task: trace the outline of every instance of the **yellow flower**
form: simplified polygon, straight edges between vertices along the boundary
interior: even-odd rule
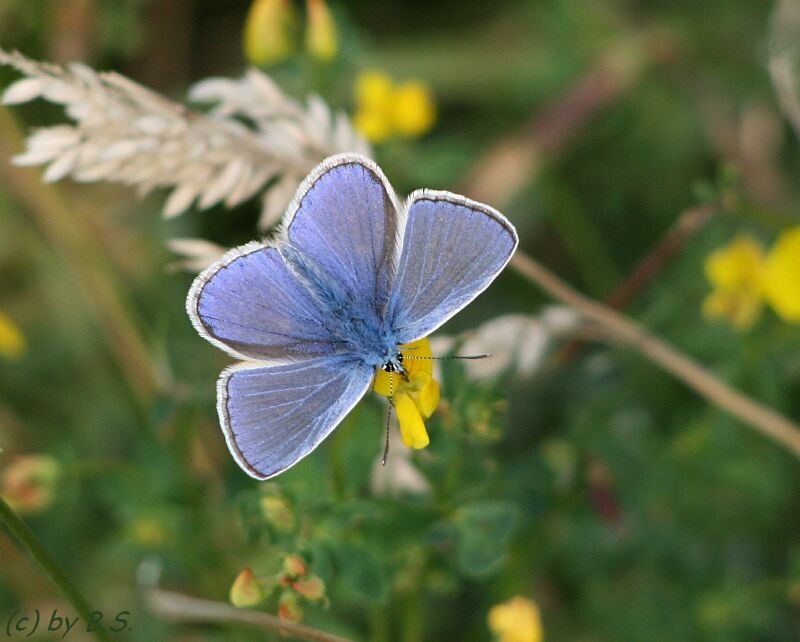
[[[726,319],[736,327],[742,330],[749,328],[757,321],[763,305],[762,274],[764,259],[762,246],[755,239],[743,235],[734,240],[730,244],[715,251],[706,259],[705,272],[714,289],[703,301],[703,312],[706,317],[712,319]]]
[[[15,359],[21,356],[25,352],[26,344],[24,336],[16,324],[8,317],[0,311],[0,357],[4,357],[10,359]]]
[[[324,62],[329,62],[335,57],[338,47],[338,42],[336,26],[327,3],[323,0],[307,0],[307,16],[306,47],[310,55]]]
[[[517,596],[508,601],[497,605],[490,609],[488,616],[488,624],[490,629],[498,638],[499,642],[540,642],[543,638],[543,631],[538,607],[533,601],[521,596]]]
[[[357,76],[354,89],[356,110],[353,121],[356,128],[372,143],[381,143],[393,136],[418,137],[428,132],[435,122],[436,114],[433,98],[429,89],[420,81],[409,81],[396,86],[388,75],[381,71],[363,71]]]
[[[397,374],[378,370],[372,387],[377,393],[392,399],[397,415],[403,443],[408,447],[418,449],[426,447],[429,443],[429,438],[423,421],[432,415],[439,402],[439,385],[433,377],[433,360],[429,342],[426,338],[400,347],[404,359],[403,364],[408,380]]]
[[[410,81],[400,85],[395,89],[393,105],[394,113],[394,127],[400,135],[411,137],[421,136],[429,131],[433,125],[436,115],[431,93],[425,85],[417,81]]]
[[[800,323],[800,226],[782,233],[766,257],[763,268],[763,289],[766,299],[775,311],[783,320],[793,323]]]
[[[290,0],[253,0],[245,22],[244,33],[244,51],[247,61],[254,65],[261,66],[271,65],[286,58],[292,51],[292,38],[295,25],[295,14]]]

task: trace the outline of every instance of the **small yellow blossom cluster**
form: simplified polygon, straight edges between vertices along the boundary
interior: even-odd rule
[[[157,516],[151,515],[143,515],[134,519],[130,524],[128,528],[128,534],[130,538],[136,545],[146,549],[158,549],[166,544],[170,541],[170,535],[169,530],[163,520]]]
[[[244,50],[246,58],[250,63],[259,66],[273,65],[287,59],[295,50],[295,34],[297,26],[297,15],[292,0],[253,0],[245,23],[244,34]],[[338,50],[338,39],[335,21],[325,0],[306,0],[306,22],[305,45],[306,50],[311,57],[322,62],[328,62],[334,59]]]
[[[765,251],[758,241],[747,235],[740,236],[727,245],[714,251],[706,260],[705,271],[713,289],[703,301],[703,314],[710,319],[725,319],[741,331],[753,326],[759,318],[765,302],[769,305],[782,320],[791,323],[800,323],[800,227],[783,232],[769,251]]]
[[[407,379],[395,373],[388,373],[382,370],[377,372],[373,386],[374,391],[391,399],[396,410],[403,443],[408,447],[418,449],[426,447],[430,441],[423,420],[430,417],[438,405],[440,393],[438,382],[433,378],[433,363],[429,339],[422,339],[400,347]]]
[[[290,503],[287,498],[277,492],[263,494],[259,501],[262,516],[270,527],[280,533],[284,533],[291,532],[295,527],[295,517]]]
[[[25,352],[26,346],[25,338],[18,326],[6,315],[0,312],[0,357],[8,359],[17,359]]]
[[[0,479],[0,495],[12,508],[21,513],[30,514],[41,512],[51,506],[55,498],[58,480],[60,476],[61,468],[56,459],[49,455],[26,455],[17,457],[3,470]]]
[[[488,613],[488,626],[499,642],[541,642],[543,638],[543,632],[539,610],[535,602],[522,596],[516,596],[508,601],[494,606]]]
[[[298,555],[287,555],[284,559],[282,570],[273,578],[258,577],[249,567],[242,570],[235,580],[230,591],[230,600],[233,605],[242,608],[254,607],[262,603],[276,591],[280,591],[278,602],[278,614],[281,619],[296,622],[301,621],[303,616],[301,601],[316,602],[326,601],[326,589],[322,578],[308,571],[308,560]]]
[[[423,135],[431,129],[436,119],[436,110],[431,92],[421,81],[412,80],[397,84],[384,72],[372,70],[361,72],[357,77],[355,83],[355,105],[354,126],[372,143],[379,144],[395,136],[411,138]]]

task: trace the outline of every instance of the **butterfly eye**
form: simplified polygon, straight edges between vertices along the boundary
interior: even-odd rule
[[[395,372],[395,368],[393,363],[391,362],[386,362],[382,367],[383,370],[388,373],[392,373]]]
[[[397,361],[400,363],[402,363],[404,358],[402,353],[398,353],[397,357]]]

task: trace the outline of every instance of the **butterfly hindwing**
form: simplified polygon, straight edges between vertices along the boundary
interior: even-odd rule
[[[487,206],[448,192],[420,190],[409,197],[407,219],[396,279],[390,300],[389,313],[399,343],[407,343],[428,335],[469,303],[489,285],[504,267],[515,250],[518,240],[515,230],[500,213]]]
[[[228,446],[239,465],[254,478],[267,479],[289,468],[316,448],[365,394],[371,383],[374,374],[373,370],[348,360],[333,358],[321,358],[290,364],[263,367],[258,364],[241,364],[225,370],[218,381],[218,413]]]

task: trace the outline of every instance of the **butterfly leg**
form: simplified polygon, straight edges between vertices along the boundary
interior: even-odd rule
[[[389,395],[388,399],[389,403],[389,408],[387,413],[387,417],[385,431],[385,446],[381,462],[384,466],[386,463],[388,458],[389,446],[389,437],[390,423],[392,412],[394,406],[393,399],[393,374],[390,372],[389,381]]]

